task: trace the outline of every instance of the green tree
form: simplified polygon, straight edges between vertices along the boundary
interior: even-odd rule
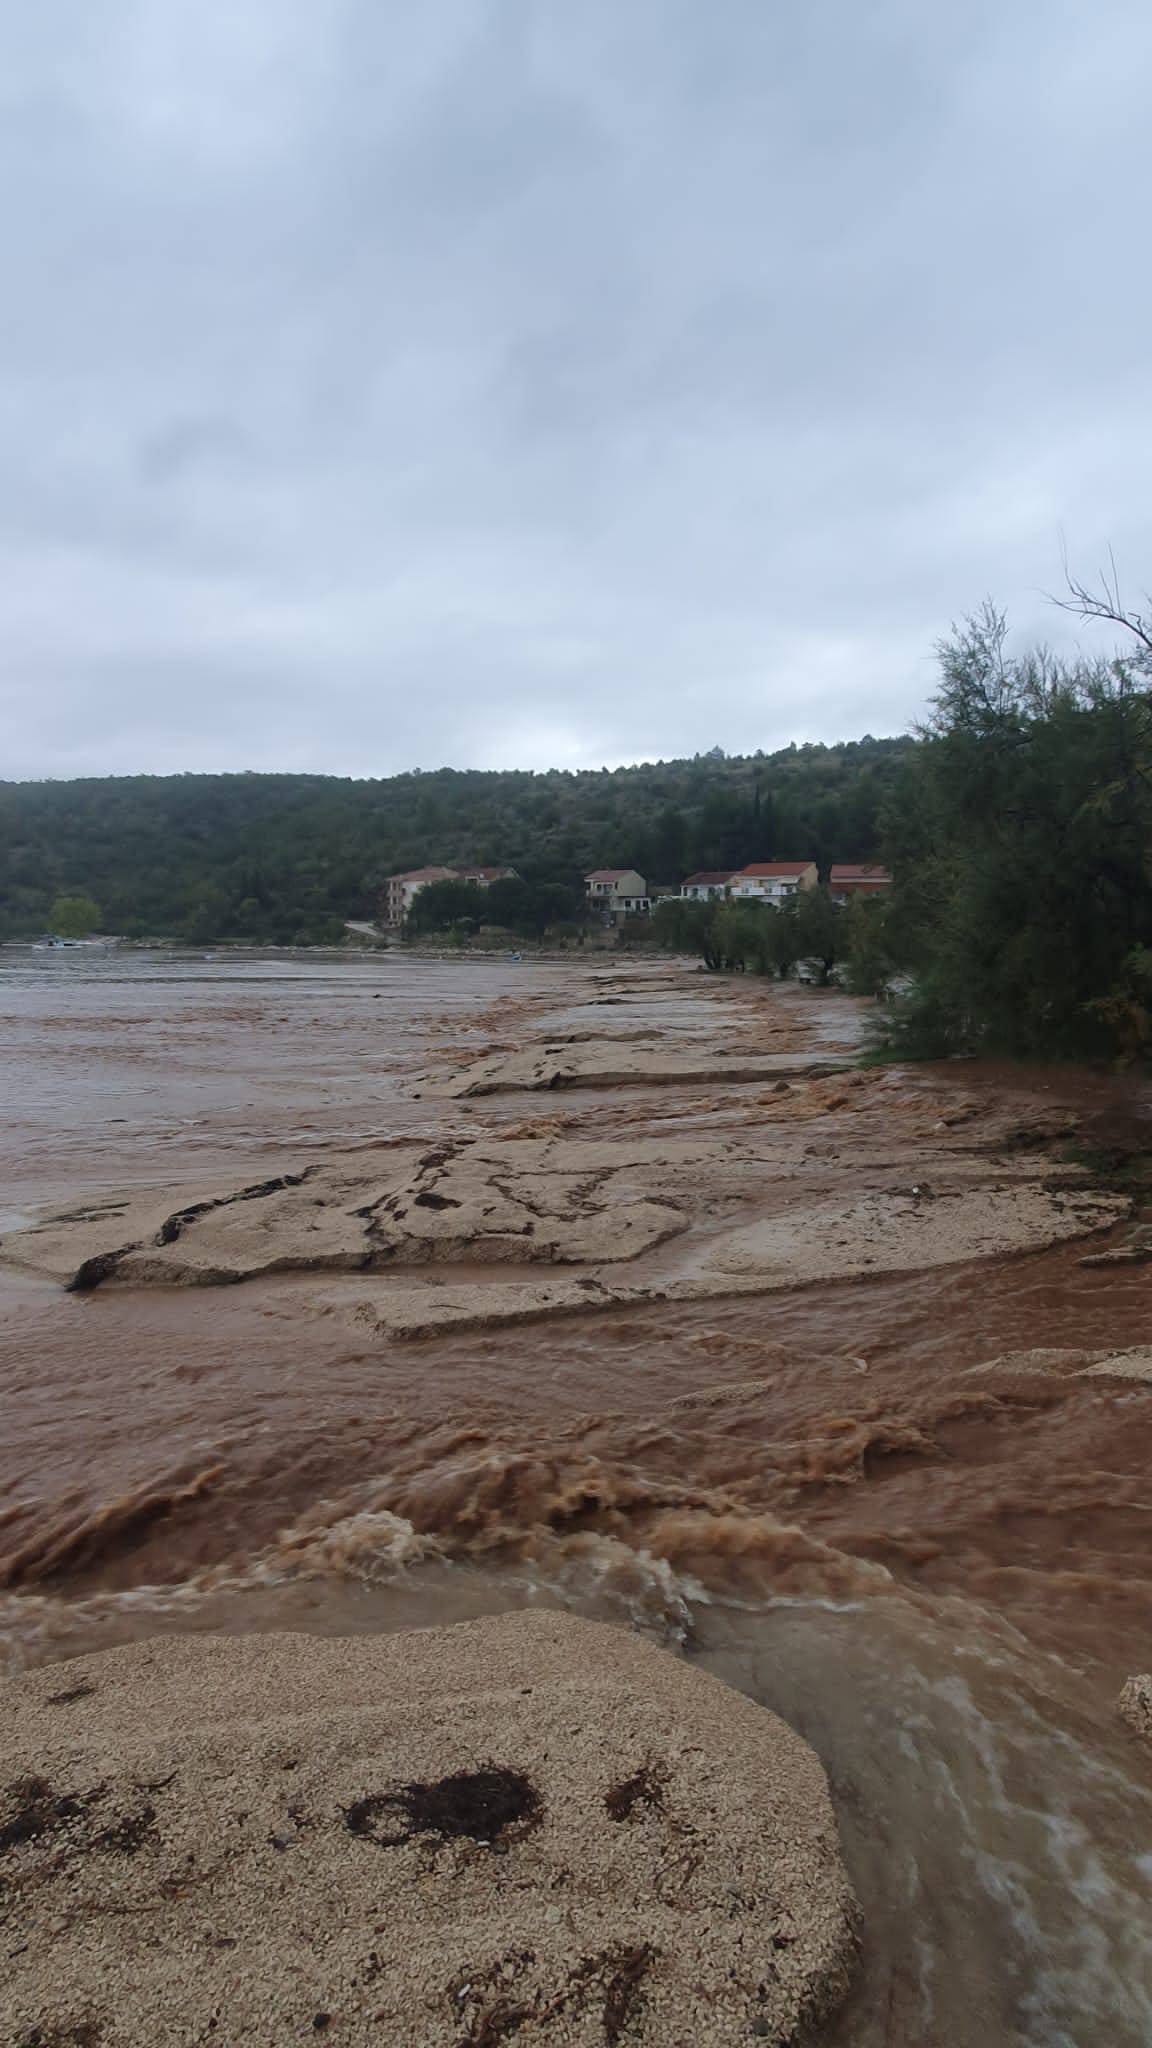
[[[660,901],[653,910],[651,918],[652,936],[667,951],[695,953],[700,950],[705,923],[707,906],[683,897],[671,897]]]
[[[525,937],[541,937],[550,926],[573,921],[582,907],[582,899],[574,887],[547,881],[542,882],[516,876],[495,880],[485,891],[483,919],[485,923],[497,925]]]
[[[485,918],[487,893],[481,885],[450,879],[427,883],[417,892],[406,918],[404,929],[406,935],[447,931],[454,928],[475,929]]]
[[[1114,1051],[1128,1044],[1133,959],[1152,942],[1152,687],[1144,658],[1061,662],[1042,650],[1012,656],[1002,615],[988,605],[940,647],[941,685],[908,783],[909,801],[890,816],[891,853],[898,880],[893,925],[914,974],[915,991],[893,1021],[894,1039],[930,1052],[962,1048],[1038,1056]]]
[[[764,914],[764,929],[760,968],[762,973],[774,973],[781,979],[787,978],[793,971],[800,954],[796,901],[794,897],[779,906],[766,906]]]
[[[484,922],[515,932],[526,934],[536,928],[537,914],[535,892],[530,884],[518,876],[495,880],[486,890],[483,912]]]
[[[1091,1000],[1087,1008],[1109,1033],[1118,1065],[1127,1066],[1152,1054],[1152,949],[1138,945],[1124,960],[1117,982],[1106,995]]]
[[[707,949],[704,956],[706,966],[728,972],[744,971],[750,963],[755,969],[761,965],[765,940],[763,906],[719,899],[711,905],[707,929]]]
[[[231,919],[231,928],[242,937],[255,941],[268,937],[265,907],[256,895],[247,895],[239,903]]]
[[[791,907],[780,909],[758,903],[719,899],[706,902],[672,898],[659,906],[651,919],[653,934],[666,949],[697,954],[710,971],[729,972],[750,969],[762,974],[778,973],[783,979],[796,961],[795,916]]]
[[[183,922],[183,934],[194,943],[211,942],[233,929],[233,910],[226,893],[214,884],[206,882],[196,893],[190,903],[187,915]]]
[[[100,907],[90,897],[82,895],[60,895],[53,902],[49,915],[50,930],[61,937],[80,938],[90,935],[99,929],[101,922]]]
[[[820,984],[827,985],[831,980],[834,967],[844,951],[845,935],[840,907],[835,903],[826,887],[819,886],[798,891],[794,899],[797,958],[814,961],[818,967]]]
[[[871,897],[858,894],[839,912],[843,922],[844,956],[847,986],[852,994],[877,997],[890,982],[895,967],[888,934],[889,904],[883,895]]]

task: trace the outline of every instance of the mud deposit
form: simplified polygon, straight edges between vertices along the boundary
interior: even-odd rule
[[[1144,1172],[1149,1106],[1139,1085],[1060,1071],[852,1067],[862,1016],[845,997],[713,979],[676,966],[22,955],[0,955],[5,1098],[0,1566],[3,1637],[12,1670],[168,1631],[372,1633],[546,1604],[631,1623],[779,1711],[822,1756],[866,1931],[864,1972],[829,2042],[1137,2048],[1152,2037],[1152,1750],[1115,1704],[1126,1679],[1149,1668],[1150,1288]]]

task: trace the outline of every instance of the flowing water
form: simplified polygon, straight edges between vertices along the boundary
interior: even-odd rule
[[[174,1628],[392,1630],[548,1601],[644,1629],[784,1714],[823,1756],[865,1917],[859,1988],[829,2042],[1119,2048],[1152,2042],[1152,1757],[1114,1716],[1121,1678],[1152,1663],[1148,1558],[1152,1388],[1024,1376],[983,1387],[973,1364],[1037,1345],[1117,1347],[1148,1341],[1149,1267],[1083,1268],[1077,1243],[1021,1257],[754,1298],[637,1307],[391,1345],[315,1308],[298,1273],[223,1288],[75,1295],[29,1273],[0,1266],[0,1640],[12,1668]],[[517,1044],[542,1016],[551,1030],[644,1028],[698,1040],[708,1015],[687,976],[639,965],[617,983],[567,963],[241,955],[217,959],[80,949],[0,954],[3,1213],[9,1233],[44,1206],[281,1171],[295,1161],[522,1120],[525,1103],[428,1100],[418,1082],[429,1060]],[[1015,1088],[1077,1107],[1090,1142],[1105,1149],[1147,1112],[1138,1092],[1076,1075],[1018,1077],[964,1070],[965,1094]],[[587,1092],[580,1113],[609,1131],[654,1112],[639,1091]],[[707,992],[747,1043],[767,995]],[[849,1008],[833,997],[796,1026],[835,1042]],[[868,1120],[853,1124],[843,1174],[869,1171]],[[812,1147],[844,1142],[834,1117],[813,1133]],[[907,1087],[956,1087],[946,1074]]]

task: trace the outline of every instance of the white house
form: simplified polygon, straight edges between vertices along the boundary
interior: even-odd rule
[[[810,889],[817,886],[819,877],[816,864],[811,861],[792,861],[788,862],[754,863],[732,875],[729,886],[729,894],[734,901],[756,901],[779,905],[796,895],[798,891]]]
[[[596,870],[584,877],[586,897],[589,907],[600,912],[606,922],[615,924],[622,917],[648,914],[651,906],[645,879],[637,870]]]
[[[735,871],[702,871],[688,876],[680,886],[680,898],[696,901],[710,901],[724,898],[728,895]]]

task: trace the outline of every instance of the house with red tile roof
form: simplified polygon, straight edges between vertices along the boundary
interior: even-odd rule
[[[816,864],[810,860],[750,864],[731,876],[729,892],[732,899],[738,901],[759,901],[777,905],[790,899],[799,891],[817,887],[819,878]]]
[[[719,871],[701,871],[689,876],[682,882],[679,892],[681,898],[696,901],[710,901],[727,897],[735,870]]]
[[[892,874],[884,867],[872,864],[834,864],[830,869],[829,886],[833,899],[842,904],[860,896],[873,897],[881,895],[892,887]]]

